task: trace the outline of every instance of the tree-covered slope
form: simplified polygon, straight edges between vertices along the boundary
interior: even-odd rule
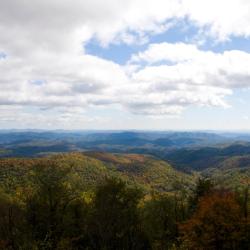
[[[249,166],[248,164],[250,155],[250,143],[238,143],[240,144],[224,145],[211,147],[189,148],[185,148],[171,151],[166,153],[163,157],[164,159],[168,160],[179,169],[186,170],[193,170],[202,171],[209,168],[225,168],[237,167],[239,168]]]
[[[40,158],[4,158],[0,159],[0,185],[10,190],[15,190],[17,186],[27,185],[32,177],[32,173],[35,166],[41,161],[55,161],[57,165],[68,166],[70,169],[70,177],[76,185],[81,186],[81,189],[94,187],[108,177],[117,177],[122,179],[131,185],[135,185],[140,187],[147,192],[155,191],[166,192],[171,192],[177,189],[188,190],[192,187],[197,177],[202,175],[213,179],[217,184],[229,187],[237,187],[246,179],[250,179],[250,166],[249,164],[250,156],[247,155],[216,158],[211,156],[210,160],[206,160],[206,158],[200,159],[195,162],[195,159],[188,163],[189,171],[185,173],[180,170],[185,169],[182,165],[177,165],[176,160],[173,165],[165,161],[149,155],[135,154],[115,154],[103,152],[85,152],[83,153],[68,153],[52,155]],[[187,159],[183,153],[179,160]],[[196,165],[200,164],[201,168],[197,168]],[[208,167],[202,168],[206,163]],[[214,160],[215,164],[211,164]],[[216,163],[214,159],[218,160]]]
[[[32,176],[33,167],[37,165],[41,161],[51,160],[56,162],[60,165],[65,165],[71,168],[71,176],[76,184],[82,187],[87,187],[94,186],[102,181],[107,177],[115,176],[121,178],[131,184],[139,186],[148,192],[154,190],[164,192],[168,192],[174,190],[177,183],[184,188],[188,188],[193,185],[194,179],[192,175],[182,173],[172,168],[167,162],[154,158],[150,156],[130,154],[89,153],[69,153],[50,156],[42,158],[27,159],[9,158],[0,160],[0,185],[8,188],[26,184]]]
[[[135,182],[143,185],[149,189],[153,189],[161,191],[170,191],[174,189],[177,182],[184,187],[182,188],[188,188],[193,182],[194,176],[185,174],[176,170],[169,164],[166,161],[160,160],[154,157],[146,155],[130,154],[121,154],[99,153],[84,153],[92,157],[97,158],[106,163],[112,169],[117,173]]]

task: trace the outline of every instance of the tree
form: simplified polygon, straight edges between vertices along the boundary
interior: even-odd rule
[[[189,203],[189,213],[192,214],[196,209],[200,199],[206,195],[207,195],[213,191],[214,190],[214,186],[211,180],[207,178],[199,178],[196,185],[194,192],[193,190],[193,195],[190,196]]]
[[[73,201],[77,198],[77,191],[72,190],[68,176],[70,172],[70,167],[66,165],[61,165],[56,161],[43,159],[34,166],[33,179],[33,184],[34,190],[32,194],[27,197],[27,204],[26,213],[27,220],[30,226],[33,237],[38,243],[41,248],[43,247],[47,249],[55,249],[62,236],[65,229],[64,226],[64,218],[69,205]]]
[[[144,229],[147,235],[150,240],[152,248],[162,250],[170,249],[173,245],[177,243],[178,231],[178,223],[182,217],[182,207],[177,200],[176,197],[160,194],[157,195],[154,195],[152,199],[146,202],[145,206],[143,210],[143,223]]]
[[[142,192],[136,188],[129,187],[121,180],[112,178],[107,180],[103,185],[98,186],[93,203],[93,211],[91,225],[92,227],[89,231],[91,234],[92,249],[120,250],[135,249],[147,249],[143,235],[140,229],[140,225],[138,205],[140,200],[142,197]]]
[[[182,233],[182,238],[187,249],[209,249],[213,250],[234,249],[248,249],[243,247],[243,243],[246,239],[243,223],[240,207],[235,198],[234,194],[226,191],[217,191],[201,198],[198,203],[198,207],[191,219],[184,224],[180,226]]]
[[[15,200],[15,197],[11,197],[10,195],[5,193],[1,190],[0,191],[0,249],[18,249],[18,246],[22,245],[27,240],[22,233],[25,229],[24,212],[22,208],[19,203]]]

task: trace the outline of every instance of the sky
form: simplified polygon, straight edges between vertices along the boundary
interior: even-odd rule
[[[85,0],[0,0],[0,129],[93,129],[110,130],[119,129],[166,130],[250,130],[250,0]]]

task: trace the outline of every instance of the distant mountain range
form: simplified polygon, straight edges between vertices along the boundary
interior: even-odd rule
[[[0,158],[15,157],[42,157],[59,153],[82,152],[87,156],[96,158],[104,162],[110,162],[114,157],[107,153],[116,154],[115,159],[117,164],[117,154],[133,154],[140,155],[146,159],[150,156],[163,162],[169,166],[171,165],[177,171],[188,174],[194,173],[194,172],[219,178],[223,177],[229,180],[236,176],[250,178],[250,134],[236,133],[185,132],[162,132],[132,131],[47,131],[0,131]]]
[[[131,132],[125,131],[125,132],[81,131],[70,132],[64,131],[0,131],[0,144],[1,156],[36,156],[40,154],[44,154],[54,152],[67,152],[76,151],[97,150],[113,152],[137,152],[139,153],[144,150],[145,152],[178,149],[183,148],[212,146],[222,144],[232,144],[238,142],[250,142],[250,135],[236,134],[221,134],[201,132]]]
[[[87,171],[85,177],[82,177],[86,183],[90,179],[95,181],[107,175],[115,175],[124,178],[129,181],[135,182],[146,190],[172,191],[172,184],[178,182],[182,183],[182,185],[191,187],[197,177],[201,175],[211,177],[219,183],[223,183],[224,186],[234,187],[240,185],[242,180],[250,178],[250,135],[246,134],[242,134],[197,132],[172,132],[118,131],[73,131],[0,131],[0,145],[1,171],[5,171],[7,164],[7,169],[19,175],[25,172],[20,166],[28,165],[31,161],[33,165],[36,157],[58,157],[59,160],[65,160],[76,165],[76,171]]]

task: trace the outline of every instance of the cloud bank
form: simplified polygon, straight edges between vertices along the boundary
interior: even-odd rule
[[[151,44],[149,39],[157,34],[163,33],[181,23],[185,26],[191,26],[197,29],[194,39],[202,41],[212,39],[218,44],[237,37],[248,39],[250,35],[250,2],[246,0],[223,0],[219,1],[181,0],[108,0],[104,1],[96,0],[87,1],[73,0],[11,0],[0,2],[0,96],[1,114],[0,121],[14,119],[13,110],[18,110],[19,117],[26,119],[32,115],[33,109],[48,110],[54,110],[65,117],[84,117],[84,110],[92,107],[109,109],[110,107],[128,111],[134,114],[160,116],[164,115],[175,116],[179,115],[188,107],[193,105],[200,106],[231,107],[226,98],[233,94],[234,90],[250,88],[250,53],[239,50],[233,50],[214,52],[202,49],[198,45],[182,41],[174,43],[165,42]],[[104,47],[116,44],[132,46],[136,44],[144,44],[140,52],[134,54],[126,64],[122,65],[86,52],[85,47],[94,40]]]

